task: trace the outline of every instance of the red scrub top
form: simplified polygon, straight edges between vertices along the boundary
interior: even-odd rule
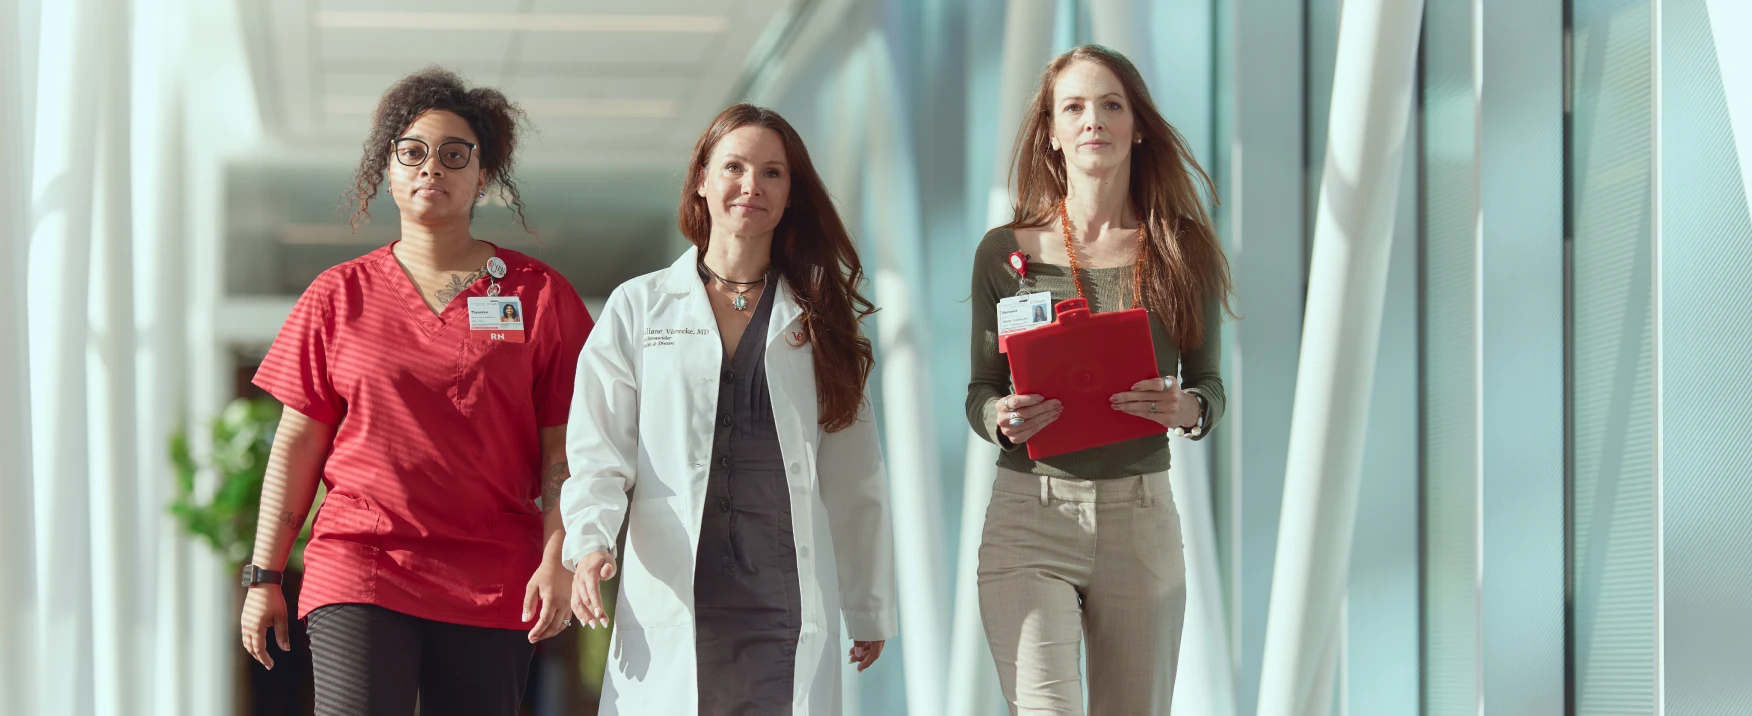
[[[487,295],[489,279],[481,278],[434,315],[387,246],[322,273],[299,299],[253,380],[292,410],[338,428],[321,478],[329,491],[319,510],[306,551],[298,617],[329,603],[364,603],[431,620],[481,627],[527,629],[521,613],[526,584],[541,561],[542,517],[534,501],[540,494],[539,428],[566,424],[578,355],[593,322],[573,287],[552,268],[524,254],[495,247],[508,272],[500,281],[501,295],[521,297],[525,330],[523,344],[470,337],[467,298]]]

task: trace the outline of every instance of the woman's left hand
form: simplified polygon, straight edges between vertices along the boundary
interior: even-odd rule
[[[849,663],[858,664],[858,671],[861,672],[868,668],[879,658],[884,646],[885,641],[855,641],[849,653]]]
[[[1148,379],[1135,384],[1130,391],[1112,395],[1111,402],[1113,408],[1158,422],[1166,428],[1195,426],[1199,418],[1198,399],[1177,386],[1175,378],[1171,377]]]
[[[527,584],[522,619],[526,623],[533,619],[537,621],[528,635],[529,642],[533,643],[552,637],[571,625],[569,609],[572,575],[557,559],[545,558]]]

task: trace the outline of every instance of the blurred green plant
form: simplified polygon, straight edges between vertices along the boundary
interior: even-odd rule
[[[241,399],[231,401],[209,425],[211,452],[201,460],[194,455],[186,429],[178,428],[169,438],[170,459],[175,472],[176,494],[168,509],[187,533],[203,541],[236,568],[251,557],[268,458],[283,406],[273,398]],[[303,549],[311,531],[308,519],[294,546],[287,570],[301,569]],[[197,490],[197,475],[209,470],[218,481],[211,491]]]

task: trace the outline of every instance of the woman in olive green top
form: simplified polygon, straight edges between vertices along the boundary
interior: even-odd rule
[[[1201,439],[1222,414],[1225,396],[1218,372],[1218,328],[1231,289],[1228,267],[1201,201],[1200,188],[1213,189],[1181,138],[1154,108],[1138,70],[1120,54],[1099,46],[1082,46],[1056,58],[1045,71],[1018,136],[1014,160],[1018,186],[1013,222],[987,233],[976,254],[972,282],[973,342],[967,413],[974,430],[1002,448],[983,535],[978,572],[982,617],[1011,713],[1083,714],[1078,642],[1086,635],[1091,714],[1168,714],[1185,605],[1185,570],[1179,522],[1167,481],[1170,431]],[[997,301],[1018,293],[1050,292],[1053,301],[1082,296],[1095,313],[1143,306],[1148,312],[1160,378],[1144,380],[1112,398],[1113,408],[1159,422],[1163,433],[1033,461],[1021,445],[1058,418],[1063,407],[1050,396],[1012,394],[1007,361],[998,351]],[[1008,260],[1016,251],[1024,255],[1025,279]]]

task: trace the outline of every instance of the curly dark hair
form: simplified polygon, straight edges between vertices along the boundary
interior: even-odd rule
[[[528,126],[525,112],[498,90],[486,87],[468,88],[458,74],[434,65],[402,78],[383,94],[373,114],[373,127],[363,146],[363,155],[350,188],[342,197],[345,205],[354,208],[348,221],[352,229],[369,220],[369,204],[379,192],[390,162],[390,145],[425,111],[440,110],[451,112],[466,120],[480,143],[475,152],[489,187],[496,186],[514,212],[518,223],[531,233],[524,214],[524,206],[512,175],[519,129]]]

